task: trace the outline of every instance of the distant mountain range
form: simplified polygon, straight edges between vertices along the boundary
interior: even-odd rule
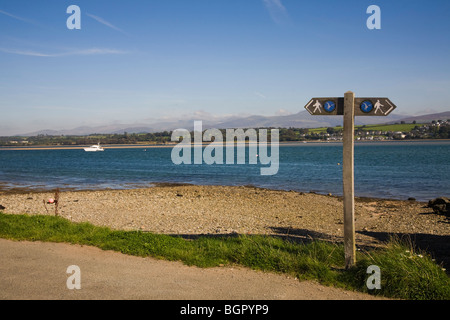
[[[295,114],[279,116],[263,116],[255,115],[243,117],[232,116],[230,117],[201,117],[171,121],[163,120],[149,124],[117,124],[92,127],[86,126],[63,130],[42,130],[18,135],[23,136],[35,136],[40,134],[55,135],[87,135],[96,133],[103,134],[143,133],[150,133],[166,131],[170,131],[181,128],[193,130],[194,120],[202,120],[203,129],[214,128],[220,129],[233,128],[259,128],[264,127],[287,128],[291,127],[300,128],[335,127],[343,123],[342,117],[330,116],[312,116],[306,110]],[[428,123],[434,120],[445,120],[450,119],[450,111],[447,112],[415,116],[392,114],[386,117],[371,116],[363,117],[357,117],[355,121],[356,125],[362,125],[392,123],[404,121],[408,123],[415,121],[418,123]]]
[[[438,113],[422,115],[420,116],[411,117],[407,117],[399,120],[401,121],[405,121],[405,123],[413,123],[411,122],[415,121],[418,123],[429,123],[434,120],[446,120],[450,119],[450,110],[446,112]],[[394,123],[398,121],[396,121],[391,121],[388,123]]]

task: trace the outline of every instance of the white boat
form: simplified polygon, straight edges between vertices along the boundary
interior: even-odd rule
[[[91,145],[90,147],[84,148],[85,151],[90,152],[100,151],[104,151],[104,150],[101,146],[99,142],[97,145]]]

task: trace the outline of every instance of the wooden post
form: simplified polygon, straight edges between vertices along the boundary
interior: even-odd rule
[[[322,116],[331,115],[344,115],[343,150],[343,164],[344,228],[345,264],[346,269],[350,268],[356,264],[355,222],[354,189],[354,124],[355,116],[386,116],[398,107],[387,98],[383,97],[375,98],[376,97],[367,98],[355,98],[355,94],[350,91],[345,93],[344,98],[340,97],[332,97],[312,98],[304,108],[312,115],[318,115]]]
[[[344,129],[343,136],[343,175],[344,219],[344,236],[345,258],[345,266],[347,269],[355,265],[356,261],[355,231],[354,214],[354,108],[355,94],[350,91],[345,93],[344,98],[344,120],[343,125]]]

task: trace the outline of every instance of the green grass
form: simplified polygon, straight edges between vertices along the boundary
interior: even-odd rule
[[[395,132],[398,131],[405,132],[409,132],[417,126],[422,126],[422,124],[387,124],[383,125],[367,125],[363,127],[364,126],[355,126],[355,128],[361,128],[366,131],[391,131]]]
[[[406,299],[450,299],[450,277],[427,254],[418,252],[410,245],[393,240],[385,248],[358,253],[356,266],[348,270],[344,269],[344,250],[342,245],[316,241],[305,243],[296,243],[275,237],[242,235],[226,237],[203,237],[193,240],[186,240],[179,237],[136,231],[120,231],[85,223],[73,223],[60,217],[37,215],[9,215],[0,213],[0,237],[15,240],[59,242],[95,246],[105,250],[112,250],[135,256],[150,257],[175,261],[181,261],[188,265],[203,267],[213,267],[223,265],[240,265],[254,269],[291,275],[301,279],[315,280],[323,284],[395,298]],[[368,290],[366,286],[368,276],[366,272],[368,265],[378,265],[381,270],[381,290]]]

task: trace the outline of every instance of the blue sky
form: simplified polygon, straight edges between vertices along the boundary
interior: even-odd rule
[[[0,0],[0,109],[2,117],[0,135],[16,134],[41,129],[57,129],[115,123],[149,123],[158,119],[173,119],[206,115],[215,116],[257,114],[261,115],[290,114],[300,112],[311,97],[341,96],[350,89],[358,96],[387,96],[398,106],[397,113],[415,115],[450,110],[450,0],[341,0],[302,1],[298,0],[109,0],[70,1],[56,0]],[[381,10],[381,30],[369,30],[366,25],[368,5],[377,4]],[[81,8],[81,30],[68,30],[66,8],[74,4]]]

